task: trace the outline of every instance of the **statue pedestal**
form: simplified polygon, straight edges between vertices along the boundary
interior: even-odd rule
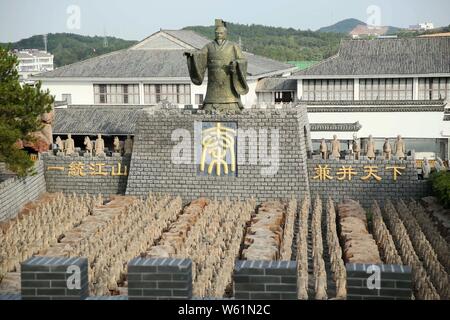
[[[247,199],[253,197],[260,201],[294,197],[300,198],[309,194],[309,187],[307,165],[307,151],[312,150],[311,146],[306,108],[301,106],[279,110],[269,109],[247,109],[238,114],[206,114],[201,111],[191,113],[187,110],[152,108],[145,109],[139,118],[135,133],[136,138],[133,150],[127,188],[127,195],[145,195],[149,192],[158,192],[179,195],[186,201],[200,197],[235,198]],[[203,149],[201,139],[208,129],[217,128],[218,124],[236,132],[235,156],[237,166],[232,170],[230,152],[224,161],[229,165],[227,174],[222,167],[220,177],[216,173],[217,165],[208,174],[209,162],[202,171],[200,166]],[[227,143],[234,141],[231,137]]]

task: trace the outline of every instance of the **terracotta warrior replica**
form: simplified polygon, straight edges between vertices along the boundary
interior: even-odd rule
[[[84,140],[85,149],[88,154],[92,154],[93,148],[93,144],[89,137],[90,136],[86,136]]]
[[[115,136],[113,144],[115,154],[116,153],[121,153],[121,144],[119,138],[116,136]]]
[[[369,135],[369,139],[366,146],[365,151],[366,151],[366,155],[370,160],[375,159],[375,143],[373,139],[372,135]]]
[[[422,167],[423,178],[426,179],[428,179],[430,175],[431,171],[431,167],[427,158],[425,157],[424,156]]]
[[[437,172],[446,171],[446,168],[441,158],[439,157],[437,157],[435,163],[435,169]]]
[[[353,143],[352,143],[354,158],[355,160],[359,160],[360,159],[361,149],[359,141],[358,142],[356,136],[354,136]]]
[[[247,67],[247,62],[241,50],[238,45],[227,40],[227,34],[226,23],[218,18],[215,23],[215,39],[200,50],[193,52],[189,51],[184,53],[187,58],[187,63],[190,76],[193,83],[197,85],[201,85],[203,81],[206,69],[208,69],[208,80],[206,96],[203,105],[203,109],[208,112],[224,112],[235,113],[240,111],[243,107],[240,99],[240,95],[244,95],[248,93],[249,89],[246,81]]]
[[[395,156],[396,156],[400,159],[405,159],[406,147],[404,142],[402,139],[401,135],[398,135],[395,145],[394,149],[395,151]]]
[[[339,159],[340,157],[340,142],[337,138],[337,135],[334,135],[331,144],[332,151],[332,155],[335,159]]]
[[[61,136],[57,136],[56,140],[55,141],[56,146],[57,144],[58,151],[59,151],[63,152],[64,150],[64,143],[60,137]]]
[[[127,137],[124,143],[124,154],[127,155],[131,155],[132,153],[133,145],[133,141],[130,136],[131,135],[127,135]]]
[[[104,141],[101,136],[101,134],[98,134],[98,136],[95,142],[95,154],[96,156],[105,155],[104,148],[105,148]]]
[[[64,149],[66,155],[71,155],[75,153],[75,146],[74,141],[71,137],[71,134],[68,134],[68,138],[65,140]]]
[[[328,155],[328,147],[325,141],[325,139],[322,139],[320,146],[320,151],[322,158],[322,159],[326,160],[328,156],[327,153]]]
[[[392,148],[388,138],[386,138],[383,147],[383,155],[384,159],[389,160],[391,159],[392,152]]]

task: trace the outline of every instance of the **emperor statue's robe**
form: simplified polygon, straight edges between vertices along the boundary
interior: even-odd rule
[[[197,85],[201,85],[203,81],[206,69],[208,69],[208,77],[207,92],[203,104],[204,110],[217,110],[221,111],[228,110],[238,110],[244,108],[239,96],[246,94],[249,89],[246,80],[247,66],[247,62],[242,52],[237,44],[224,40],[220,45],[216,40],[208,44],[200,50],[193,53],[187,60],[189,73],[193,83]],[[233,62],[235,65],[235,71],[231,66]]]

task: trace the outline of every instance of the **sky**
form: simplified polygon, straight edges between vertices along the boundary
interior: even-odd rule
[[[258,24],[308,30],[315,30],[347,18],[355,18],[373,25],[389,25],[399,27],[404,27],[421,22],[433,22],[435,26],[446,26],[450,24],[450,0],[444,0],[283,0],[157,0],[0,0],[0,42],[14,42],[30,36],[40,34],[66,32],[87,35],[113,36],[129,40],[140,40],[161,29],[177,29],[191,25],[214,25],[214,18],[221,18],[226,21],[245,24]]]

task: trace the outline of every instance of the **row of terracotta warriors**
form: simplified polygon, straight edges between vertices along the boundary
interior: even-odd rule
[[[393,147],[387,137],[383,146],[383,155],[384,159],[390,160],[394,156],[400,159],[406,159],[406,147],[405,143],[399,134]],[[364,150],[361,149],[360,142],[356,139],[353,140],[351,152],[356,160],[359,160],[362,155],[364,155],[370,159],[375,159],[376,155],[375,142],[371,134],[369,137],[365,146]],[[335,134],[330,144],[331,148],[329,148],[325,140],[326,139],[322,139],[320,146],[320,153],[323,159],[327,159],[330,155],[336,159],[339,159],[341,150],[340,142]],[[331,153],[329,150],[331,149]]]
[[[96,156],[100,156],[105,155],[105,143],[103,139],[101,134],[97,134],[97,138],[93,143],[87,135],[84,140],[84,144],[86,153],[91,154]],[[120,141],[117,136],[114,138],[113,147],[114,152],[117,153],[128,155],[132,154],[133,145],[133,141],[128,134],[125,141]],[[75,144],[74,140],[71,136],[71,134],[68,134],[68,138],[64,141],[58,136],[55,142],[57,150],[62,152],[66,155],[72,155],[76,153],[75,148]]]
[[[440,297],[433,284],[422,263],[417,255],[408,233],[393,204],[388,200],[385,205],[383,212],[383,219],[391,234],[397,249],[402,258],[404,264],[410,266],[412,269],[412,276],[414,288],[414,294],[417,299],[426,300],[438,300]]]

